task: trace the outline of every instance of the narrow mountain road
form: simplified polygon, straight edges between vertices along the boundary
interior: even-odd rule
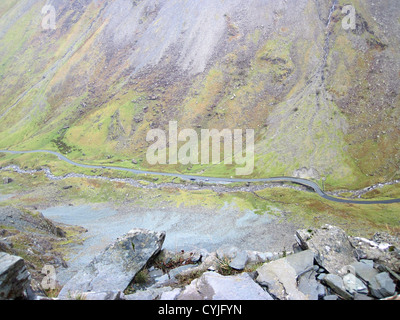
[[[62,161],[78,167],[92,169],[103,169],[128,172],[136,174],[147,174],[157,176],[163,176],[179,178],[192,181],[212,183],[264,183],[287,182],[304,186],[313,190],[321,197],[325,199],[333,202],[351,204],[374,205],[375,204],[389,204],[400,203],[400,199],[378,200],[360,200],[346,199],[334,197],[327,194],[320,188],[318,184],[312,181],[304,179],[291,177],[279,177],[255,179],[223,178],[188,175],[176,173],[155,172],[143,170],[139,170],[113,166],[104,166],[83,164],[72,161],[63,155],[55,151],[43,150],[21,151],[0,150],[0,153],[5,153],[17,155],[21,154],[26,154],[43,153],[55,155]]]

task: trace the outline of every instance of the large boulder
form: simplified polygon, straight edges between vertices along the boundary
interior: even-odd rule
[[[245,273],[235,276],[223,276],[217,273],[211,272],[207,272],[198,279],[194,280],[190,285],[186,287],[183,291],[177,298],[177,300],[254,300],[272,300],[272,297],[258,285],[253,280],[247,273]]]
[[[314,252],[317,263],[331,274],[340,275],[343,268],[356,262],[357,262],[354,248],[345,232],[341,229],[330,225],[326,225],[320,229],[314,231],[310,230],[298,230],[296,233],[296,240],[303,250],[311,250]]]
[[[373,278],[369,286],[372,295],[376,298],[380,299],[390,297],[394,295],[395,295],[396,285],[389,275],[388,273],[384,272],[380,273]]]
[[[26,268],[25,263],[23,259],[19,257],[10,255],[6,253],[0,252],[0,300],[11,300],[25,298],[26,291],[29,287],[30,281],[30,275]]]
[[[88,265],[74,276],[63,288],[59,295],[59,299],[68,299],[77,294],[81,294],[89,292],[112,292],[119,291],[123,292],[131,282],[137,273],[144,268],[148,261],[159,253],[165,240],[165,233],[155,232],[139,229],[134,229],[119,239],[107,248]]]
[[[256,280],[259,284],[268,288],[269,293],[270,293],[280,300],[309,300],[312,298],[306,293],[309,293],[300,291],[298,284],[298,280],[300,277],[313,269],[314,261],[314,253],[309,250],[307,251],[301,252],[263,265],[263,266],[257,269],[258,276]]]

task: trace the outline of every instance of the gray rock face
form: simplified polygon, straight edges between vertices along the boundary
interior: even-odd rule
[[[239,271],[245,269],[246,265],[248,261],[248,256],[247,252],[241,250],[231,262],[229,265],[232,268]]]
[[[351,267],[353,267],[357,277],[364,281],[368,284],[372,282],[375,277],[379,273],[375,268],[374,270],[373,265],[364,263],[362,262],[358,262],[351,265]]]
[[[396,286],[392,279],[390,277],[388,273],[384,272],[377,275],[375,277],[371,282],[370,285],[371,294],[375,297],[379,299],[390,297],[394,295],[395,294]]]
[[[311,250],[307,250],[296,254],[291,255],[283,259],[287,260],[289,264],[293,267],[298,275],[313,268],[314,263],[315,255]]]
[[[255,252],[255,258],[251,261],[249,262],[254,263],[266,262],[274,260],[276,258],[274,254],[270,252],[260,253],[262,252]],[[252,258],[253,254],[251,254],[250,256],[249,254],[249,258]]]
[[[356,262],[355,251],[346,234],[342,229],[327,225],[322,228],[311,232],[307,230],[300,230],[296,232],[296,239],[303,250],[311,250],[315,253],[315,257],[319,265],[326,269],[329,273],[339,275],[341,270],[346,266]]]
[[[94,293],[94,292],[83,294],[82,299],[90,301],[110,301],[125,300],[124,295],[121,291],[112,291],[108,292],[102,292]]]
[[[177,288],[171,291],[166,292],[161,295],[160,300],[165,300],[169,301],[176,300],[180,293],[181,293],[181,289],[179,288]]]
[[[307,272],[312,271],[314,260],[314,253],[308,250],[308,251],[301,252],[282,259],[277,260],[270,263],[265,264],[257,270],[258,276],[256,280],[259,284],[268,288],[268,291],[280,300],[308,300],[311,298],[306,294],[310,292],[303,293],[299,289],[297,283],[298,277]]]
[[[323,286],[316,280],[317,275],[315,271],[310,271],[299,277],[298,286],[298,290],[304,294],[308,297],[308,300],[319,300],[319,298],[325,296],[325,290]]]
[[[323,282],[329,287],[342,298],[346,300],[350,300],[354,297],[348,292],[347,292],[342,278],[340,276],[332,274],[330,274],[325,277],[324,276]]]
[[[183,274],[187,274],[197,269],[198,268],[194,265],[186,265],[170,270],[167,274],[163,274],[158,277],[154,277],[155,283],[153,287],[158,288],[168,285],[172,285],[173,283],[177,282],[177,277]]]
[[[24,297],[25,293],[29,286],[30,282],[30,275],[26,268],[25,263],[23,259],[19,257],[0,252],[0,300],[10,300],[22,298]]]
[[[119,239],[98,256],[87,266],[70,280],[64,287],[59,295],[59,299],[66,299],[72,294],[77,293],[96,292],[119,291],[124,291],[138,272],[146,265],[149,260],[159,253],[165,239],[165,233],[153,232],[140,229],[134,229]]]
[[[45,218],[42,213],[36,212],[28,212],[9,206],[0,208],[0,225],[9,226],[14,228],[19,231],[24,232],[28,231],[32,233],[35,232],[40,233],[44,232],[50,234],[60,237],[65,237],[65,232],[59,228],[50,220]]]
[[[378,241],[369,240],[364,238],[350,238],[353,245],[361,255],[363,257],[367,258],[387,267],[400,274],[400,245],[398,239],[389,235],[381,234],[376,234],[373,238]],[[385,240],[386,242],[382,242]]]
[[[223,276],[213,272],[207,272],[200,278],[195,280],[188,286],[184,290],[178,297],[177,300],[272,300],[272,297],[252,280],[250,276],[246,273],[241,274],[237,276]]]
[[[239,249],[233,246],[221,246],[216,252],[218,258],[221,259],[234,259],[237,255],[239,251]]]
[[[150,288],[146,290],[141,291],[137,291],[136,293],[129,295],[125,295],[125,300],[138,301],[150,301],[160,299],[164,294],[165,293],[170,293],[173,289],[170,287],[164,287],[162,288]],[[172,300],[172,298],[170,294],[166,296]]]
[[[227,259],[232,261],[229,264],[229,266],[234,269],[239,271],[244,270],[247,265],[252,265],[278,259],[283,256],[283,253],[260,252],[256,251],[250,251],[240,250],[236,247],[227,245],[219,248],[216,252],[218,259]]]
[[[343,277],[343,281],[345,289],[351,294],[354,295],[357,293],[362,294],[368,294],[368,289],[366,285],[359,279],[353,274],[349,273]]]
[[[340,298],[338,296],[334,295],[328,295],[330,296],[325,296],[323,300],[326,301],[336,301]]]

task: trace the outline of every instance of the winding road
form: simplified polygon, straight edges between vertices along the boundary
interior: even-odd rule
[[[179,178],[186,180],[201,182],[224,183],[263,183],[286,182],[298,184],[309,188],[313,190],[321,197],[327,200],[339,203],[356,204],[370,205],[379,204],[389,204],[400,203],[400,199],[378,200],[360,200],[346,199],[334,197],[327,194],[320,188],[318,184],[312,181],[304,179],[291,177],[276,177],[270,178],[250,179],[228,178],[206,177],[202,176],[188,175],[176,173],[154,172],[150,171],[131,169],[122,167],[91,165],[74,162],[58,152],[46,150],[18,151],[4,150],[0,150],[0,153],[5,153],[17,155],[20,154],[26,154],[43,153],[55,155],[62,161],[78,167],[92,169],[104,169],[129,172],[136,174],[147,174],[157,176],[163,176]]]

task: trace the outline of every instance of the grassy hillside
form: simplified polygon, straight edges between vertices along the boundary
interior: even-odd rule
[[[109,163],[158,171],[176,171],[221,176],[235,176],[235,165],[162,166],[152,167],[146,162],[147,132],[152,128],[168,129],[168,121],[177,121],[180,129],[254,129],[256,133],[256,162],[253,177],[293,175],[301,168],[313,169],[312,178],[319,182],[325,177],[327,189],[359,188],[399,177],[399,152],[400,60],[398,49],[400,42],[400,5],[397,0],[351,1],[357,12],[357,29],[347,31],[342,28],[342,6],[349,2],[339,0],[328,28],[328,18],[333,2],[328,0],[270,1],[183,1],[119,0],[111,1],[50,1],[56,10],[57,30],[43,30],[41,9],[48,1],[19,1],[3,0],[0,7],[0,147],[18,150],[47,149],[62,152],[74,160],[90,163]],[[25,155],[21,164],[45,164],[47,160]]]

